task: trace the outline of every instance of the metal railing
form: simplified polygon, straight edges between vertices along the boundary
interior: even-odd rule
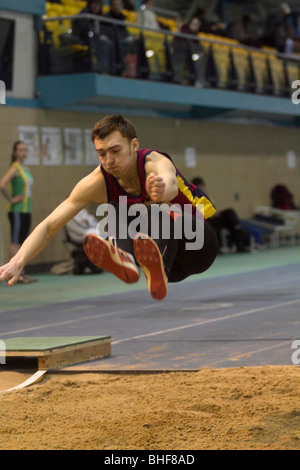
[[[158,30],[142,26],[135,23],[127,22],[106,17],[101,17],[86,13],[85,14],[75,15],[71,15],[52,17],[42,16],[42,23],[44,24],[54,22],[62,23],[68,20],[93,20],[95,28],[101,23],[108,24],[130,28],[135,28],[143,32],[149,32],[158,33],[165,36],[170,36],[188,40],[195,42],[199,42],[201,39],[201,32],[196,36],[162,29]],[[287,54],[276,51],[271,51],[267,49],[257,48],[251,46],[247,46],[224,36],[223,36],[218,39],[216,36],[205,33],[205,41],[209,43],[222,45],[226,44],[232,46],[234,41],[234,47],[242,49],[251,52],[262,52],[267,55],[274,55],[285,60],[289,59],[297,61],[300,63],[300,54]],[[215,37],[208,37],[213,36]]]
[[[43,64],[48,66],[40,68],[40,74],[91,71],[134,78],[145,78],[151,80],[166,81],[193,86],[230,88],[270,94],[285,95],[289,94],[292,82],[300,78],[300,57],[296,54],[283,54],[274,50],[250,47],[224,37],[201,34],[194,36],[163,29],[158,30],[145,27],[137,24],[89,14],[53,17],[43,17],[43,34],[40,33],[40,59]],[[85,41],[75,36],[73,29],[74,22],[80,23],[89,22],[90,28]],[[117,62],[112,69],[101,70],[101,63],[106,53]],[[105,51],[105,41],[104,36],[109,26],[115,34],[110,36],[111,48]],[[128,38],[121,38],[119,33],[122,27],[127,29]],[[274,81],[264,86],[255,85],[254,81]],[[243,66],[238,52],[244,53]],[[240,80],[247,80],[242,87],[237,84]],[[242,78],[246,71],[247,77]],[[100,64],[97,70],[97,60]],[[100,37],[100,44],[96,43]],[[47,60],[42,56],[46,54]],[[281,86],[277,80],[281,80]]]

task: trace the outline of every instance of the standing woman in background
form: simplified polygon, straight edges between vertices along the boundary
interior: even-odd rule
[[[26,144],[21,141],[14,142],[10,167],[0,182],[0,188],[3,195],[10,203],[8,214],[11,227],[11,242],[9,252],[9,257],[12,258],[17,252],[24,241],[29,235],[31,223],[32,201],[32,196],[33,178],[28,168],[24,167],[24,162],[27,155],[27,149]],[[35,280],[22,273],[19,278],[19,283],[29,283]]]

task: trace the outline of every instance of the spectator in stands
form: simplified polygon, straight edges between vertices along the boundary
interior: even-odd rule
[[[245,13],[242,17],[235,20],[230,23],[226,29],[226,35],[231,38],[236,40],[246,45],[255,47],[257,45],[256,42],[249,32],[249,26],[251,23],[251,16]]]
[[[226,26],[224,23],[222,23],[217,15],[211,15],[210,19],[206,19],[206,12],[207,11],[202,8],[198,8],[193,15],[193,17],[198,17],[201,22],[201,26],[200,31],[201,32],[218,35],[224,35]]]
[[[95,23],[95,21],[91,19],[83,19],[73,20],[72,27],[73,34],[79,38],[82,42],[92,48],[96,53],[97,60],[96,71],[100,73],[113,73],[113,44],[111,40],[103,31],[103,23]],[[88,0],[87,6],[79,13],[79,15],[90,14],[100,17],[103,15],[103,0]]]
[[[128,62],[128,58],[136,54],[136,40],[128,31],[125,25],[109,23],[107,22],[104,27],[105,34],[110,38],[114,45],[114,52],[116,63],[116,69],[115,74],[120,75],[126,73],[126,69]],[[113,20],[117,20],[121,22],[125,22],[126,18],[122,11],[124,9],[122,0],[110,0],[110,10],[103,16]]]
[[[95,15],[99,15],[99,16],[103,15],[103,0],[88,0],[86,7],[79,13],[83,14],[86,13]]]
[[[265,31],[261,41],[262,45],[269,46],[275,48],[280,52],[285,52],[286,47],[286,43],[289,38],[291,34],[292,23],[291,22],[291,10],[290,6],[286,3],[281,3],[274,13],[269,14],[266,20],[265,27]]]
[[[124,22],[126,21],[126,18],[122,11],[124,9],[123,0],[110,0],[110,9],[104,16],[104,17]],[[106,23],[105,28],[108,35],[113,38],[116,30],[121,40],[127,40],[132,38],[125,26],[121,25],[115,25],[110,23]]]
[[[295,53],[299,53],[300,51],[300,42],[298,29],[296,25],[295,24],[295,18],[297,18],[296,22],[297,20],[298,22],[298,16],[294,15],[294,19],[293,16],[293,11],[289,17],[288,15],[288,22],[287,26],[286,37],[284,53],[288,54]]]
[[[152,29],[158,30],[160,29],[160,25],[156,14],[152,9],[155,5],[155,0],[143,0],[142,3],[140,11],[139,11],[137,16],[136,23],[144,27],[146,27]]]
[[[131,11],[135,11],[135,8],[132,3],[131,0],[123,0],[123,5],[125,10]]]
[[[202,53],[202,46],[198,40],[183,38],[178,36],[174,38],[173,43],[174,70],[175,72],[175,82],[188,85],[194,85],[198,86],[200,73],[199,68],[201,65],[200,61],[193,60],[193,57],[200,57]],[[194,14],[191,18],[190,21],[182,25],[180,32],[181,34],[185,34],[197,37],[199,31],[202,23],[198,14]]]
[[[194,15],[193,15],[189,22],[183,24],[181,28],[181,32],[182,34],[197,35],[199,32],[202,24],[202,20],[200,15],[196,14]]]

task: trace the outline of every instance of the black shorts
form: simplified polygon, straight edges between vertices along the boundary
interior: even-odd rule
[[[9,212],[8,215],[11,227],[11,243],[21,245],[29,235],[31,224],[31,213],[27,213]]]
[[[204,231],[203,236],[203,246],[199,249],[195,250],[191,249],[187,249],[187,242],[192,243],[196,240],[188,239],[183,235],[181,239],[176,239],[171,235],[167,240],[162,236],[160,228],[158,236],[155,240],[162,255],[165,269],[169,282],[179,282],[191,275],[201,273],[207,270],[213,263],[218,253],[219,248],[217,238],[214,230],[208,222],[204,222],[202,226]],[[117,216],[116,224],[116,234],[114,234],[117,241],[117,245],[122,249],[130,253],[134,256],[133,243],[133,239],[129,236],[121,238],[119,234],[119,221]],[[170,229],[173,234],[175,230],[175,224],[183,224],[183,218],[179,217],[175,223],[167,212],[163,216],[171,220]],[[184,218],[189,218],[193,229],[195,229],[197,222],[196,217],[188,214],[184,214]],[[130,224],[134,217],[128,216],[127,222]],[[151,229],[151,220],[150,217],[148,227]],[[150,210],[148,209],[148,215],[150,215]],[[119,214],[117,206],[117,215]]]

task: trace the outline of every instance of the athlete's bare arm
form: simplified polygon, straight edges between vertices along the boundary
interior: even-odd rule
[[[153,152],[146,157],[145,169],[146,173],[146,189],[152,201],[159,202],[169,202],[177,196],[178,192],[178,183],[176,175],[176,170],[172,162],[165,156],[156,152]]]
[[[75,187],[68,198],[64,201],[46,218],[37,226],[25,241],[15,256],[5,265],[0,268],[0,282],[7,279],[9,285],[13,285],[17,281],[20,274],[25,265],[32,259],[38,255],[49,243],[53,237],[63,226],[92,201],[100,203],[107,203],[107,197],[105,181],[102,173],[99,167],[80,181]]]

